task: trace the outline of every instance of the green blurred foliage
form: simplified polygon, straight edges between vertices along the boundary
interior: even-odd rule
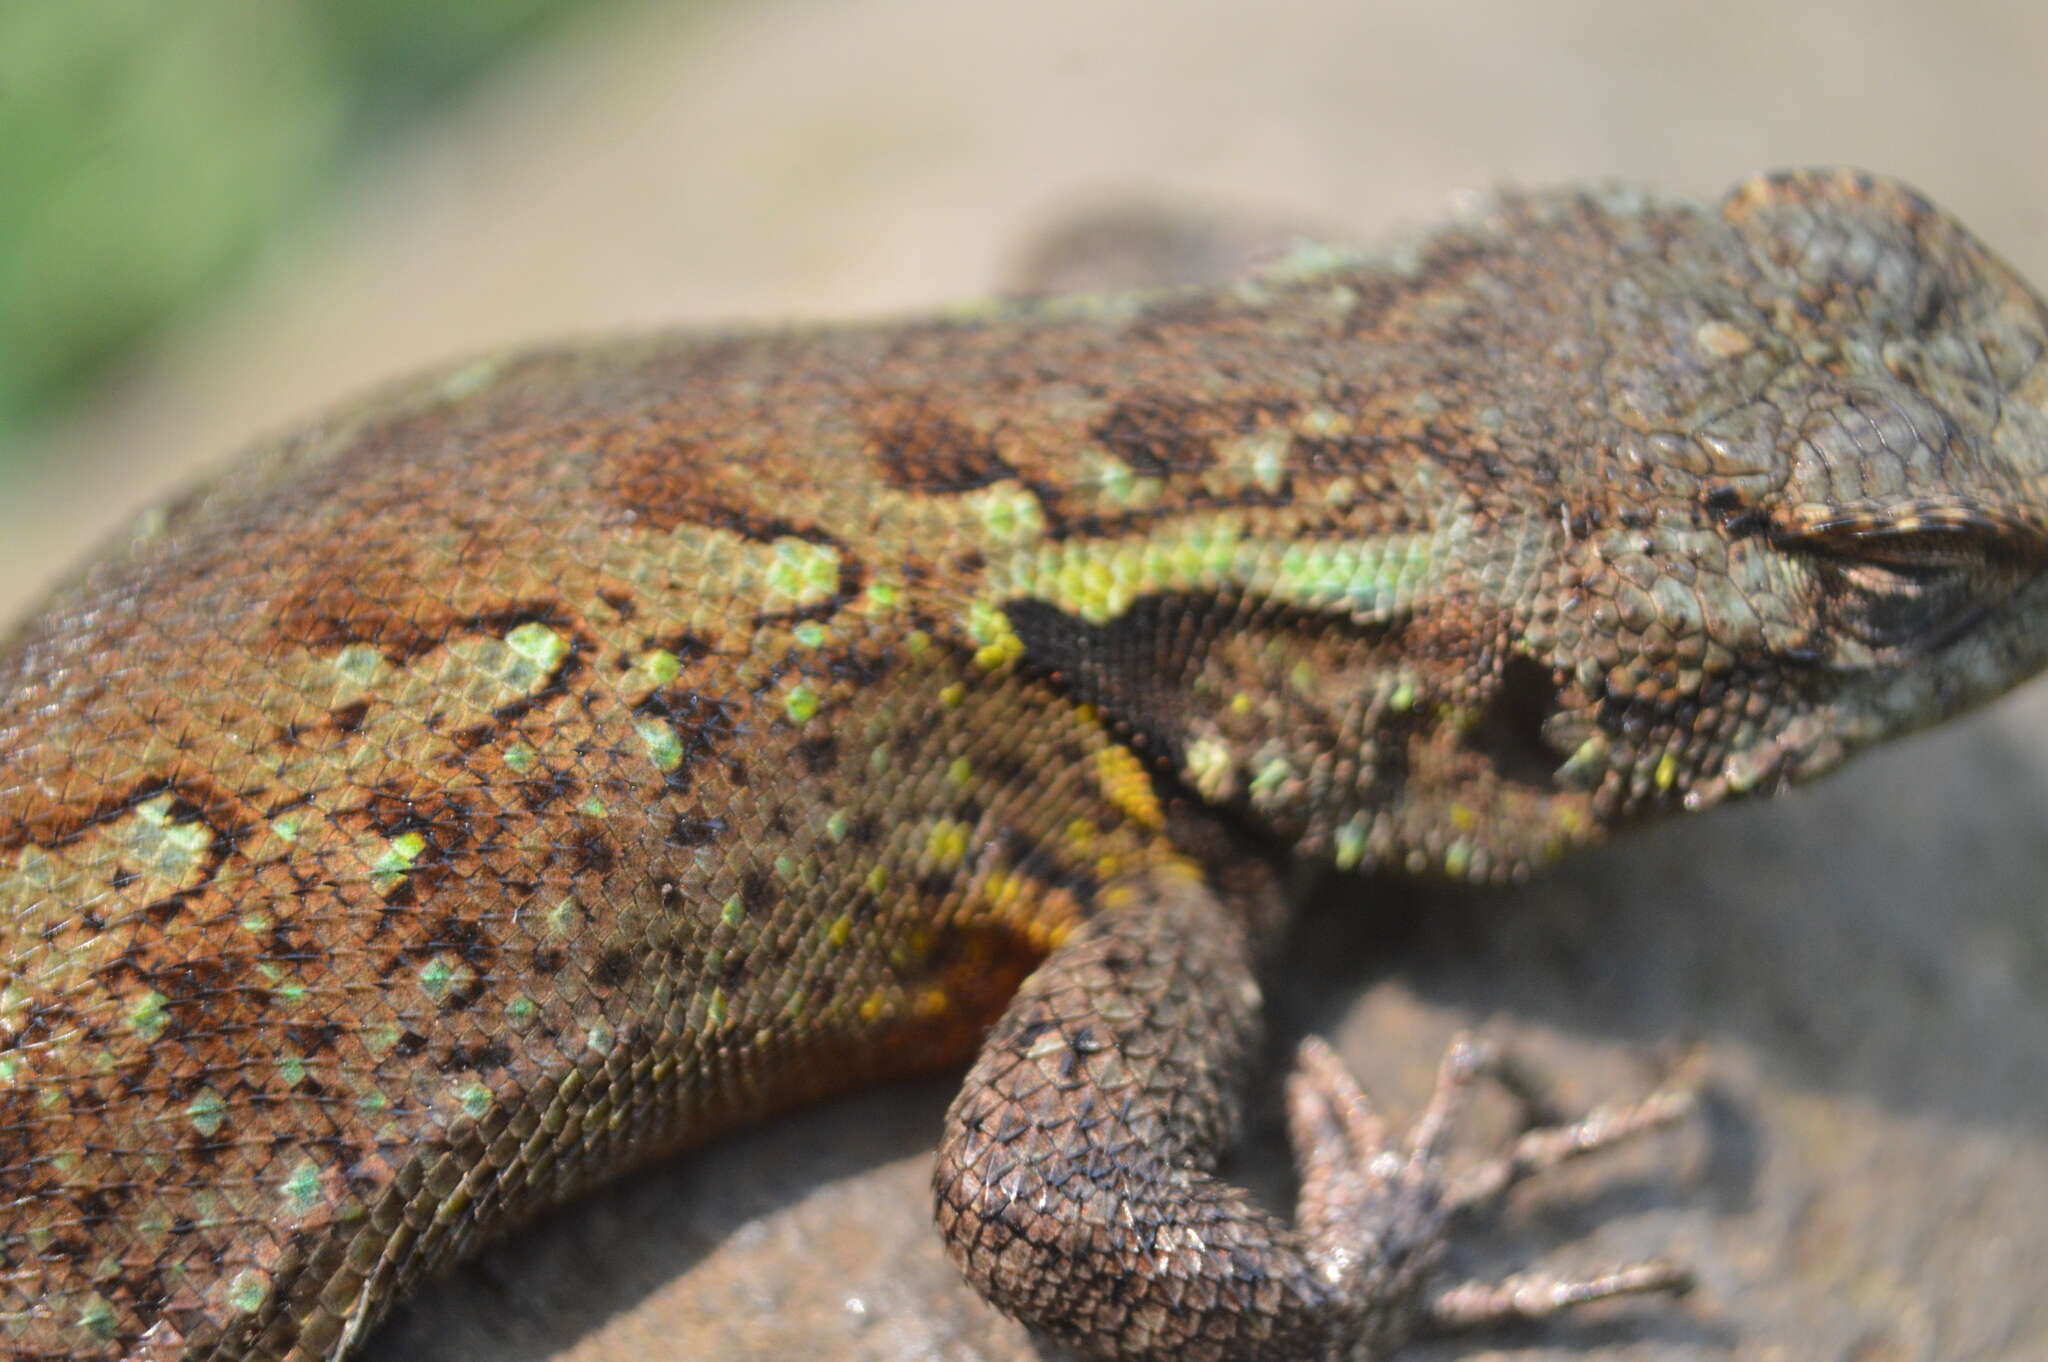
[[[98,364],[198,295],[313,196],[348,156],[571,11],[615,0],[0,0],[0,461],[6,457],[7,434],[75,389]]]

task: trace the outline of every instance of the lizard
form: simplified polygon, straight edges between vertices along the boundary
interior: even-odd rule
[[[1450,1168],[1442,1133],[1497,1054],[1461,1040],[1415,1128],[1397,1137],[1321,1041],[1303,1041],[1285,1095],[1302,1186],[1290,1221],[1217,1176],[1257,1057],[1262,966],[1288,923],[1291,863],[1512,882],[1634,823],[1815,778],[1864,746],[1986,703],[2042,666],[2048,605],[2048,311],[2022,278],[1914,190],[1868,173],[1826,170],[1756,176],[1710,206],[1619,188],[1508,193],[1380,253],[1308,249],[1219,287],[1001,301],[911,321],[644,337],[511,352],[414,379],[290,434],[135,525],[0,645],[0,1355],[18,1362],[345,1359],[395,1298],[482,1241],[593,1184],[801,1101],[899,1075],[970,1064],[941,1134],[932,1185],[938,1230],[974,1288],[1043,1335],[1110,1362],[1389,1356],[1410,1338],[1684,1285],[1662,1260],[1586,1277],[1447,1281],[1443,1250],[1464,1217],[1528,1175],[1681,1117],[1683,1083],[1515,1138],[1497,1158]]]

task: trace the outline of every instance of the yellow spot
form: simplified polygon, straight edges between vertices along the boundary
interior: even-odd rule
[[[858,1014],[863,1021],[871,1022],[881,1019],[888,1010],[887,1000],[883,992],[878,991],[869,993],[858,1006]]]
[[[1478,823],[1477,815],[1467,806],[1455,802],[1450,805],[1449,814],[1452,824],[1461,831],[1469,832],[1475,829]]]
[[[536,622],[529,622],[518,625],[505,635],[505,642],[512,651],[533,665],[538,672],[545,674],[553,671],[568,651],[569,643],[563,636],[547,625]]]
[[[940,692],[939,699],[943,706],[950,709],[958,708],[964,700],[965,692],[965,686],[957,682],[947,686]]]
[[[959,756],[952,759],[947,768],[947,776],[950,782],[956,786],[965,787],[972,782],[974,773],[971,761],[966,756]]]
[[[1340,870],[1352,870],[1362,863],[1366,848],[1366,835],[1364,830],[1356,821],[1345,824],[1336,829],[1334,836],[1334,862]]]
[[[1679,767],[1675,753],[1666,753],[1659,762],[1656,768],[1654,777],[1657,789],[1668,791],[1676,783]]]
[[[1163,813],[1155,790],[1139,759],[1125,746],[1108,746],[1097,752],[1095,761],[1097,780],[1110,802],[1128,817],[1143,827],[1157,829],[1163,827]]]
[[[1228,746],[1214,737],[1205,737],[1190,743],[1185,760],[1185,773],[1192,788],[1205,799],[1214,801],[1226,798],[1232,786],[1235,767]]]
[[[866,888],[873,894],[880,895],[887,887],[889,880],[887,868],[881,865],[876,865],[869,872],[864,881]]]
[[[1068,824],[1066,831],[1066,839],[1074,849],[1084,851],[1092,845],[1098,833],[1097,825],[1091,820],[1086,818],[1076,818]]]
[[[370,878],[380,892],[388,893],[398,886],[426,848],[425,836],[416,831],[409,831],[390,840],[387,849],[371,867]]]
[[[798,725],[806,724],[817,713],[821,703],[817,694],[804,684],[798,683],[787,692],[784,701],[785,712],[791,722]]]
[[[913,1004],[914,1011],[919,1018],[930,1019],[945,1015],[950,1010],[951,1004],[949,995],[942,989],[934,987],[925,990],[918,995]]]
[[[656,768],[665,772],[677,770],[682,765],[683,751],[679,738],[669,725],[659,719],[640,719],[635,724],[636,731]]]
[[[1446,850],[1444,864],[1447,874],[1454,877],[1463,877],[1469,870],[1473,854],[1473,846],[1467,841],[1461,839],[1451,843]]]
[[[829,945],[836,949],[845,947],[849,941],[853,930],[853,922],[849,916],[842,915],[830,924],[826,932],[826,939]]]
[[[1253,702],[1248,694],[1241,692],[1234,694],[1230,703],[1230,708],[1233,714],[1242,716],[1250,713],[1253,708]]]
[[[975,657],[976,665],[984,670],[995,670],[1023,655],[1025,646],[1012,628],[1005,613],[1000,609],[983,602],[975,602],[968,610],[967,629],[970,639],[979,645]]]
[[[936,866],[947,867],[957,866],[965,857],[969,841],[969,829],[965,824],[956,820],[942,819],[934,823],[927,837],[926,855]]]

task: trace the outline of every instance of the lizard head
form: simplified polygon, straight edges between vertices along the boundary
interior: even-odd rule
[[[1557,781],[1584,791],[1596,823],[1676,804],[1694,808],[1823,774],[1860,747],[1955,715],[2010,689],[2048,661],[2048,312],[2026,284],[1952,220],[1905,187],[1848,171],[1766,176],[1739,187],[1722,203],[1722,228],[1645,259],[1594,299],[1602,335],[1617,339],[1600,377],[1624,437],[1582,466],[1578,525],[1558,579],[1539,595],[1524,641],[1569,682],[1543,733],[1552,751],[1568,752]]]

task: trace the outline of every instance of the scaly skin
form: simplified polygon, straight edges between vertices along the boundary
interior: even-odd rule
[[[1897,185],[1831,172],[1753,181],[1714,210],[1612,193],[1513,197],[1384,259],[1309,258],[1224,290],[1016,305],[907,325],[652,340],[522,355],[432,378],[286,440],[155,519],[60,593],[0,651],[0,1346],[8,1359],[337,1359],[405,1287],[520,1217],[714,1131],[831,1090],[979,1057],[948,1120],[936,1180],[940,1224],[971,1281],[1025,1320],[1104,1359],[1300,1358],[1674,1283],[1661,1267],[1504,1294],[1434,1279],[1448,1220],[1530,1169],[1674,1115],[1669,1096],[1595,1118],[1464,1176],[1441,1169],[1435,1137],[1484,1052],[1461,1049],[1425,1127],[1399,1159],[1327,1053],[1309,1046],[1289,1093],[1305,1193],[1290,1226],[1213,1178],[1256,1029],[1255,960],[1287,917],[1270,866],[1280,853],[1505,881],[1638,817],[1814,776],[1862,745],[1965,709],[2033,673],[2048,648],[2048,396],[2041,301],[1956,225]]]

